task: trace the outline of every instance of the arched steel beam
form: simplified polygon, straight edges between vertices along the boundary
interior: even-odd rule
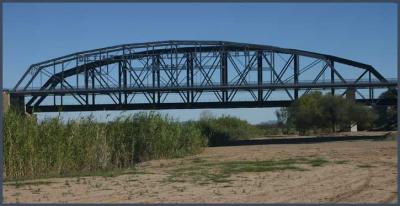
[[[54,63],[59,62],[63,62],[73,60],[79,58],[83,55],[84,56],[114,52],[124,50],[128,50],[142,48],[152,48],[166,46],[187,46],[185,47],[176,48],[175,50],[192,52],[197,51],[200,47],[201,52],[206,51],[209,49],[217,51],[220,50],[234,51],[243,50],[260,50],[269,52],[273,52],[289,54],[294,54],[302,56],[332,61],[367,70],[373,74],[378,79],[383,82],[387,81],[377,70],[370,65],[335,56],[325,54],[306,51],[302,50],[283,48],[273,46],[265,45],[242,43],[223,41],[192,41],[173,40],[169,41],[164,41],[152,42],[129,44],[125,44],[78,52],[31,65],[13,89],[17,90],[24,79],[33,69],[39,70],[46,67],[53,66]],[[147,53],[170,53],[171,49],[156,49],[139,52],[143,54]],[[35,75],[31,78],[34,79]],[[37,74],[37,70],[35,74]]]
[[[128,59],[134,59],[156,55],[156,56],[173,52],[178,53],[203,52],[210,52],[223,50],[227,52],[248,50],[246,51],[260,51],[275,52],[289,54],[294,54],[307,57],[310,57],[327,61],[333,61],[360,68],[369,71],[377,77],[381,82],[386,82],[386,79],[375,70],[372,66],[358,62],[334,56],[317,53],[291,49],[286,49],[275,47],[259,45],[253,45],[237,43],[228,43],[224,44],[222,43],[218,46],[213,46],[201,47],[200,51],[198,47],[182,47],[174,49],[169,48],[165,49],[148,50],[144,51],[115,56],[107,59],[99,60],[75,67],[53,75],[41,88],[41,90],[48,89],[52,89],[65,78],[84,72],[86,70],[91,70],[104,65],[116,63]],[[57,60],[64,57],[61,57],[56,59],[43,62],[39,64],[47,64]],[[28,105],[33,103],[36,100],[37,96],[33,96],[28,103]],[[46,96],[41,96],[36,105],[41,103]],[[74,55],[79,55],[81,53],[75,53]],[[37,68],[38,64],[32,66]],[[93,51],[92,49],[89,53]],[[74,58],[79,58],[78,56]],[[32,81],[34,77],[30,80]],[[71,55],[67,55],[66,57]]]

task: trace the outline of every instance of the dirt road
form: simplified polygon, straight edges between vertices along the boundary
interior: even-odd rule
[[[277,144],[249,145],[207,148],[201,154],[194,156],[169,160],[158,160],[141,163],[136,170],[130,170],[121,175],[113,177],[102,176],[90,177],[56,178],[36,180],[36,183],[26,182],[15,184],[10,182],[5,184],[3,190],[5,202],[34,203],[166,203],[395,203],[397,198],[397,154],[396,141],[357,140],[302,144]]]

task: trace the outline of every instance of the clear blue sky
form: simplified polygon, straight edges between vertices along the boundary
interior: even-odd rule
[[[163,40],[221,40],[264,44],[320,52],[339,56],[373,65],[386,77],[397,77],[397,9],[395,4],[383,3],[344,3],[326,3],[320,4],[304,3],[300,4],[288,3],[255,3],[249,4],[235,3],[191,3],[181,4],[177,3],[159,4],[120,3],[116,4],[108,3],[59,3],[55,4],[41,3],[5,3],[3,9],[3,52],[4,56],[3,75],[3,87],[8,88],[13,87],[30,64],[78,51],[128,43]],[[274,109],[232,109],[210,110],[217,115],[226,114],[235,115],[254,123],[275,119]],[[201,110],[169,110],[164,112],[183,120],[197,118]]]

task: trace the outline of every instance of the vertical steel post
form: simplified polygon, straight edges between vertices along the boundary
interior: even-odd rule
[[[61,78],[61,89],[65,88],[64,87],[64,63],[63,61],[62,66],[61,71],[62,69]]]
[[[294,84],[297,85],[298,85],[299,75],[299,57],[296,53],[294,56]],[[298,99],[298,88],[295,88],[294,91],[294,96],[295,100]]]
[[[374,88],[371,88],[371,94],[373,100],[374,98]]]
[[[157,88],[160,88],[160,57],[161,56],[157,55],[156,60],[156,66],[157,82]],[[160,91],[157,91],[157,102],[160,103],[161,103],[161,95]]]
[[[194,55],[197,55],[193,53],[191,53],[191,62],[190,77],[191,77],[190,80],[190,84],[193,88],[194,84],[194,62],[193,64]],[[191,101],[193,104],[194,100],[194,90],[192,90],[191,93]]]
[[[334,61],[330,61],[331,67],[331,84],[333,85],[335,82],[334,67]],[[335,90],[332,86],[331,90],[331,94],[333,95],[335,94]]]
[[[95,68],[93,68],[93,69],[91,72],[92,88],[94,92],[95,86]],[[95,105],[95,94],[96,93],[92,92],[92,104]]]
[[[193,64],[192,53],[187,53],[187,76],[186,81],[187,85],[185,86],[189,87],[192,87],[193,85]],[[193,90],[190,90],[192,91],[187,90],[187,103],[192,103],[193,95]]]
[[[228,76],[227,59],[227,53],[226,51],[222,51],[220,54],[220,81],[222,86],[227,86],[228,81],[227,80]],[[222,89],[222,100],[223,102],[227,102],[228,100],[228,93],[226,89]]]
[[[55,101],[53,103],[55,107],[56,104],[56,96],[54,93],[53,97],[53,101]],[[56,72],[55,71],[55,60],[53,63],[53,76]]]
[[[275,55],[274,52],[271,51],[270,54],[270,61],[271,65],[270,72],[270,82],[271,84],[274,83],[275,80],[274,79],[275,62],[274,60],[275,58],[274,59]]]
[[[62,75],[61,80],[61,89],[64,89],[64,85],[63,87],[64,83],[64,61],[62,64],[62,73],[61,77]],[[63,96],[65,95],[62,95],[60,96],[61,100],[61,105],[63,105]]]
[[[156,59],[153,55],[152,57],[152,70],[151,68],[152,72],[152,87],[153,89],[156,88],[156,71],[157,73],[156,68]],[[152,101],[154,105],[156,102],[156,94],[155,90],[153,90],[152,95]]]
[[[84,57],[84,72],[85,78],[84,76],[85,86],[85,90],[88,90],[88,83],[89,85],[88,80],[89,82],[88,70],[86,66],[86,57]],[[86,97],[85,102],[87,106],[89,102],[89,97],[88,93],[86,93]]]
[[[263,55],[262,51],[258,51],[257,54],[257,74],[258,84],[260,87],[263,83],[263,79],[262,62]],[[258,91],[258,101],[262,101],[263,99],[263,92],[262,88],[259,88]]]
[[[118,94],[119,104],[122,104],[122,91],[121,93],[122,85],[122,64],[120,60],[118,63],[118,84],[119,92]]]
[[[371,102],[372,102],[372,101],[374,98],[373,88],[370,86],[369,87],[369,98]],[[369,84],[371,84],[372,80],[372,76],[370,71],[369,73]]]
[[[79,73],[74,74],[76,75],[76,88],[80,89],[79,88]],[[80,66],[79,65],[79,61],[78,63],[79,58],[76,58],[76,67]]]
[[[127,88],[127,66],[126,61],[128,60],[124,60],[123,65],[122,71],[123,73],[123,80],[124,96],[124,104],[127,104],[128,99],[128,95],[126,90]]]

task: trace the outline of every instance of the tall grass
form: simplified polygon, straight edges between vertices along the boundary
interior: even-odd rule
[[[126,117],[122,117],[107,123],[101,123],[94,121],[93,116],[64,122],[57,118],[50,118],[39,123],[33,116],[23,116],[11,110],[5,114],[4,123],[4,134],[3,143],[4,147],[3,178],[8,179],[19,179],[66,175],[79,172],[91,172],[111,169],[132,167],[135,163],[152,159],[179,157],[200,152],[206,143],[200,129],[193,124],[178,122],[171,118],[154,112],[140,113]]]
[[[153,112],[142,112],[132,115],[118,118],[112,121],[105,123],[98,122],[91,116],[65,122],[58,117],[46,119],[40,122],[31,116],[24,116],[10,109],[5,115],[4,122],[4,136],[3,141],[4,149],[3,176],[6,180],[15,179],[25,179],[54,176],[62,176],[81,173],[86,174],[93,172],[128,168],[133,167],[136,163],[153,159],[180,157],[187,155],[199,153],[206,144],[212,146],[223,145],[230,141],[245,139],[262,136],[263,130],[239,118],[228,116],[204,118],[198,121],[179,122],[168,116]]]

